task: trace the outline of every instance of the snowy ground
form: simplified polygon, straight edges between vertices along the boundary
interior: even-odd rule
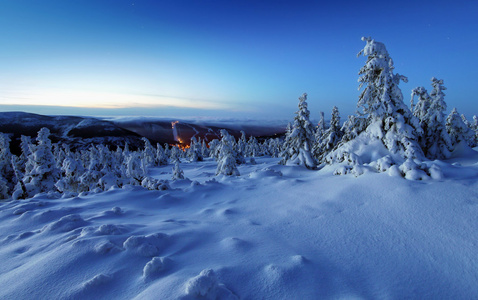
[[[73,198],[56,199],[40,196],[27,200],[0,203],[0,299],[83,299],[94,298],[117,299],[192,299],[201,294],[204,299],[428,299],[478,299],[478,158],[475,153],[461,153],[460,157],[441,164],[446,179],[439,181],[411,181],[381,173],[368,173],[357,178],[352,175],[333,176],[333,168],[311,171],[298,167],[277,165],[277,159],[261,158],[256,165],[241,165],[239,177],[215,177],[216,162],[181,163],[187,179],[169,183],[172,189],[164,191],[148,191],[136,186]],[[171,179],[171,166],[152,169],[152,176],[162,179]]]

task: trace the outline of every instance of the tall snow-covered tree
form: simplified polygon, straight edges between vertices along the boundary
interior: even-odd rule
[[[314,139],[314,128],[309,119],[310,113],[307,107],[307,95],[305,92],[299,99],[298,109],[291,132],[286,137],[283,153],[281,155],[282,157],[281,164],[295,164],[307,167],[309,169],[314,169],[317,165],[317,164],[311,153]]]
[[[422,158],[423,154],[417,140],[417,135],[421,130],[417,119],[410,111],[403,101],[403,96],[399,87],[400,80],[406,82],[409,80],[404,76],[394,73],[394,67],[393,62],[384,44],[376,41],[370,38],[362,38],[366,43],[364,49],[359,52],[358,56],[363,55],[367,58],[366,64],[359,70],[359,89],[363,88],[357,106],[361,110],[360,114],[366,117],[368,125],[366,130],[372,138],[377,138],[381,140],[388,150],[392,153],[398,153],[407,158]]]

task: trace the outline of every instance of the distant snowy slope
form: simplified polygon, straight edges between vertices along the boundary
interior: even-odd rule
[[[0,112],[0,132],[12,135],[14,148],[18,147],[20,136],[25,135],[35,137],[40,129],[43,127],[49,128],[52,134],[51,138],[54,142],[61,141],[70,144],[74,149],[78,147],[89,147],[89,143],[112,145],[119,145],[123,146],[127,141],[131,146],[136,147],[143,146],[140,135],[117,126],[111,122],[93,118],[72,116],[49,116],[20,112]]]
[[[478,165],[470,163],[474,155],[467,153],[468,166],[440,162],[446,180],[412,181],[382,173],[367,173],[356,178],[352,175],[332,176],[333,166],[314,171],[296,166],[277,165],[278,159],[257,158],[257,164],[238,165],[240,177],[215,176],[216,162],[209,160],[193,163],[180,163],[187,179],[170,181],[171,190],[152,191],[130,186],[97,194],[85,194],[72,198],[49,199],[43,194],[30,199],[0,203],[0,299],[305,299],[478,299],[478,217]],[[151,169],[151,176],[160,179],[171,179],[171,165]]]

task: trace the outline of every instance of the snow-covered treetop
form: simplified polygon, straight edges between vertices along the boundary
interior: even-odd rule
[[[447,106],[444,100],[444,98],[445,94],[444,94],[443,90],[446,90],[446,87],[442,85],[444,84],[443,80],[439,80],[434,77],[431,78],[433,89],[430,96],[433,98],[432,108],[437,111],[443,112],[446,110]]]
[[[370,37],[362,37],[361,40],[366,42],[366,46],[356,55],[358,56],[362,55],[367,56],[371,56],[375,55],[389,58],[389,55],[384,44],[380,42],[376,42],[375,40]]]
[[[363,55],[367,57],[367,63],[359,70],[359,90],[365,87],[360,96],[357,106],[363,109],[362,114],[375,118],[380,118],[391,115],[398,111],[405,112],[407,115],[408,108],[403,102],[403,97],[398,85],[400,81],[408,82],[407,77],[393,73],[393,61],[390,57],[383,43],[377,42],[370,38],[362,38],[363,41],[366,41],[366,46],[358,54],[358,56]]]

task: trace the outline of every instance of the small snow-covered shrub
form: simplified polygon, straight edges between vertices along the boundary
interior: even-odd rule
[[[172,262],[171,259],[164,257],[154,257],[144,266],[143,271],[143,277],[147,278],[155,275],[169,268]]]
[[[212,299],[210,300],[216,299],[217,294],[218,284],[217,278],[215,272],[211,269],[207,269],[202,271],[198,276],[192,278],[187,282],[186,287],[186,294],[195,297],[201,297],[204,299]]]
[[[347,165],[343,165],[336,169],[333,174],[336,175],[344,175],[349,174],[353,167],[348,165]]]
[[[413,160],[409,158],[403,164],[399,166],[399,169],[406,179],[413,180],[425,180],[429,179],[429,177],[423,169],[426,166],[419,164],[421,165],[418,164]]]
[[[431,178],[435,180],[440,180],[444,179],[444,175],[441,169],[438,165],[434,164],[433,164],[428,168],[428,172]]]
[[[169,189],[169,186],[167,182],[150,177],[145,177],[141,183],[142,186],[150,190],[165,190]]]

